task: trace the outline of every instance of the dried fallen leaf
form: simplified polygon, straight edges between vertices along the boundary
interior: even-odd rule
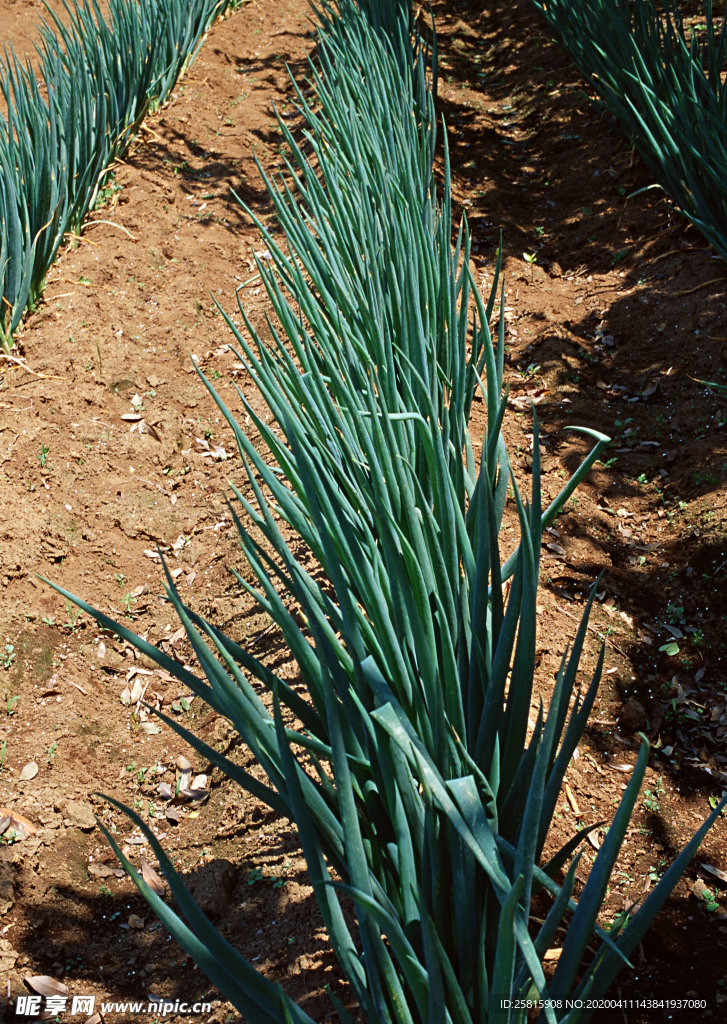
[[[128,923],[129,927],[136,930],[140,930],[144,928],[145,923],[144,919],[135,914],[130,914],[128,919]]]
[[[161,441],[159,434],[153,425],[151,425],[146,419],[141,419],[138,425],[138,432],[141,434],[150,434],[156,441]]]
[[[173,646],[181,641],[186,635],[184,627],[180,627],[165,641],[171,646]]]
[[[214,460],[224,461],[230,457],[226,451],[221,445],[211,444],[206,440],[195,436],[194,445],[197,451],[204,457],[208,457]]]
[[[175,765],[178,770],[182,772],[191,770],[192,766],[188,759],[182,754],[179,754],[175,760]]]
[[[727,883],[727,872],[715,867],[709,863],[700,862],[701,868],[713,875],[723,882]]]
[[[130,692],[130,702],[134,704],[141,700],[147,685],[137,678],[133,683]]]
[[[100,878],[111,877],[122,877],[126,873],[121,869],[108,864],[96,863],[91,862],[87,866],[87,870],[90,875]]]
[[[68,987],[64,984],[49,976],[35,976],[29,977],[27,976],[23,979],[28,986],[36,992],[44,996],[66,996],[70,993]]]
[[[19,778],[20,781],[29,781],[36,777],[39,771],[37,763],[31,762],[24,766],[20,773]]]
[[[9,829],[13,829],[16,833],[18,838],[26,838],[37,831],[36,826],[26,818],[14,811],[4,807],[0,807],[0,835]]]
[[[570,786],[566,781],[565,786],[565,791],[567,799],[576,817],[580,818],[585,814],[580,809],[574,794],[573,793]]]
[[[597,831],[593,830],[587,834],[587,840],[592,846],[595,850],[599,850],[601,845],[598,835]]]
[[[209,797],[209,791],[205,790],[199,790],[188,788],[180,788],[176,798],[188,801],[195,801],[199,803],[205,800]]]
[[[684,639],[684,633],[679,628],[666,623],[664,623],[662,627],[676,639]]]
[[[154,674],[152,670],[140,667],[141,666],[133,666],[128,669],[126,677],[127,682],[133,678],[138,675],[145,675],[150,676]]]
[[[157,895],[162,896],[165,892],[166,887],[164,881],[145,858],[141,857],[140,861],[142,878],[145,882]]]

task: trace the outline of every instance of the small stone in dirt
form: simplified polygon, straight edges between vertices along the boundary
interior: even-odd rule
[[[631,697],[626,703],[620,716],[620,722],[622,726],[634,732],[640,731],[646,728],[648,723],[645,708],[640,702]]]
[[[18,954],[7,940],[0,938],[0,973],[7,976],[14,966],[18,958]]]
[[[96,827],[96,822],[92,807],[88,802],[69,800],[66,804],[64,810],[67,823],[88,832]]]
[[[6,914],[12,907],[14,900],[14,873],[11,865],[0,862],[0,915]],[[2,960],[2,955],[0,952],[0,964]]]
[[[122,672],[126,667],[124,659],[121,655],[112,648],[106,648],[103,658],[99,657],[102,669],[107,672]]]

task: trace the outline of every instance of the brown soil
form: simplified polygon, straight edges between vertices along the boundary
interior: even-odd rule
[[[291,113],[285,61],[300,75],[311,44],[305,0],[254,0],[214,27],[192,68],[117,167],[104,207],[49,273],[46,294],[17,339],[24,363],[0,361],[0,558],[5,624],[0,656],[0,743],[7,742],[0,778],[0,805],[30,820],[34,833],[0,849],[0,970],[13,996],[27,991],[22,977],[41,974],[64,980],[73,994],[146,1002],[150,993],[214,1006],[195,1020],[237,1019],[191,962],[166,936],[115,862],[88,813],[99,814],[138,856],[135,831],[97,795],[100,790],[135,805],[152,819],[201,903],[235,945],[269,975],[280,979],[317,1022],[336,1019],[322,986],[330,982],[345,997],[290,828],[211,771],[209,801],[173,822],[155,791],[160,780],[172,782],[182,745],[167,728],[148,735],[134,705],[122,703],[123,690],[141,679],[154,703],[226,749],[236,744],[225,723],[195,701],[184,711],[179,687],[162,674],[144,675],[145,662],[64,603],[34,576],[44,574],[130,626],[183,661],[191,655],[165,602],[154,546],[167,547],[184,598],[233,636],[286,666],[267,621],[242,598],[227,567],[242,565],[225,499],[228,478],[240,477],[233,441],[190,363],[191,352],[233,406],[235,384],[249,391],[214,299],[232,312],[236,288],[256,324],[265,311],[250,252],[261,246],[233,191],[264,218],[271,212],[252,155],[274,169],[279,143],[271,103]],[[526,488],[532,445],[530,400],[538,402],[545,493],[554,497],[588,445],[564,428],[587,425],[612,435],[611,449],[546,536],[539,615],[539,686],[544,692],[574,631],[590,586],[603,569],[584,669],[606,641],[606,672],[590,729],[567,776],[574,802],[564,797],[554,827],[555,839],[590,821],[611,818],[643,729],[653,741],[647,794],[639,804],[603,910],[607,919],[642,897],[704,817],[727,777],[727,693],[722,652],[725,647],[727,403],[697,382],[720,379],[727,340],[723,306],[727,272],[657,189],[630,196],[652,182],[609,117],[601,113],[525,1],[488,4],[436,3],[441,55],[440,107],[448,123],[456,202],[470,219],[477,276],[488,289],[502,228],[507,305],[508,444]],[[601,1021],[719,1020],[727,1000],[727,894],[705,865],[726,870],[724,822],[718,823],[614,991],[629,1000],[703,998],[706,1008],[602,1011]],[[0,0],[4,36],[22,50],[40,13],[38,4]],[[40,770],[26,782],[20,772],[32,761]]]

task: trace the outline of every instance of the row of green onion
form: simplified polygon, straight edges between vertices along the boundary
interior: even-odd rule
[[[545,16],[554,33],[610,112],[616,117],[657,182],[724,260],[727,256],[727,20],[717,25],[711,0],[705,0],[699,26],[687,27],[676,0],[544,0],[531,0]]]
[[[271,258],[257,261],[273,312],[260,333],[240,305],[245,333],[228,318],[239,356],[272,415],[265,417],[242,391],[237,396],[258,440],[254,443],[203,376],[237,441],[244,470],[230,506],[250,571],[235,573],[239,586],[274,620],[306,686],[307,696],[183,602],[168,574],[166,590],[199,661],[200,676],[75,597],[76,603],[163,668],[230,721],[268,776],[264,782],[162,713],[159,718],[244,790],[295,824],[332,947],[364,1018],[375,1024],[475,1024],[526,1021],[527,1011],[511,997],[554,1000],[542,1012],[547,1022],[584,1020],[586,1002],[567,1006],[565,1000],[602,996],[655,916],[718,811],[712,815],[633,915],[606,930],[598,924],[605,893],[644,774],[649,750],[644,740],[631,779],[576,901],[576,872],[587,872],[582,828],[561,848],[544,850],[567,769],[593,706],[604,654],[582,693],[577,686],[578,665],[586,636],[586,615],[560,667],[548,709],[534,701],[540,535],[603,450],[607,438],[588,430],[595,445],[555,502],[541,509],[538,427],[535,423],[531,495],[526,501],[514,483],[501,433],[503,414],[504,305],[496,279],[487,300],[481,299],[471,277],[466,223],[453,235],[446,143],[442,188],[434,181],[436,52],[413,34],[409,4],[378,0],[324,0],[318,10],[318,55],[310,70],[312,99],[297,90],[300,132],[279,124],[289,152],[283,174],[266,180],[283,236],[259,226]],[[179,913],[148,887],[107,829],[106,835],[136,884],[169,930],[250,1024],[313,1023],[273,979],[262,977],[220,934],[192,899],[159,842],[140,816],[112,800],[142,828],[170,885]],[[520,541],[503,565],[498,541],[509,494]],[[468,428],[477,389],[486,398],[487,426],[479,449]],[[558,967],[548,976],[543,966],[564,929]],[[352,1024],[353,1015],[332,995],[341,1020]],[[539,920],[530,914],[535,893],[544,909]]]
[[[226,0],[108,0],[104,14],[96,0],[63,0],[63,18],[48,8],[48,20],[42,19],[40,40],[33,55],[20,60],[11,47],[0,61],[0,83],[5,111],[0,113],[0,346],[7,352],[26,309],[42,295],[46,274],[65,236],[80,231],[84,218],[98,196],[114,160],[123,151],[149,110],[167,98],[185,65],[191,60],[212,20],[227,6]]]

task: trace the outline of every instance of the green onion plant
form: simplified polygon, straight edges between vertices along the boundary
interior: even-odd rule
[[[556,37],[623,128],[658,183],[723,258],[727,260],[727,192],[725,173],[727,150],[727,20],[717,24],[711,0],[704,0],[701,30],[686,28],[676,0],[663,0],[659,3],[623,0],[531,0],[547,20]]]
[[[318,9],[317,65],[310,70],[314,98],[297,97],[305,127],[297,138],[280,122],[289,151],[283,175],[266,180],[281,232],[261,229],[269,255],[257,263],[274,314],[260,334],[243,312],[244,333],[227,318],[241,360],[272,415],[238,391],[239,402],[259,438],[255,444],[202,375],[235,435],[244,471],[230,506],[250,572],[235,573],[238,583],[276,623],[298,666],[305,694],[184,603],[167,572],[166,593],[185,628],[201,670],[195,673],[77,598],[76,603],[175,677],[232,723],[267,774],[263,782],[161,712],[158,717],[231,780],[295,824],[330,941],[364,1018],[374,1024],[467,1024],[527,1020],[526,1010],[507,1008],[512,997],[553,999],[543,1012],[546,1021],[585,1019],[566,999],[602,996],[647,927],[718,811],[712,815],[632,917],[607,931],[598,923],[605,892],[643,777],[649,751],[644,740],[631,780],[589,872],[582,846],[586,827],[558,849],[547,841],[566,769],[585,728],[601,674],[603,652],[583,690],[576,683],[587,619],[561,663],[548,707],[535,698],[536,612],[541,534],[604,448],[607,438],[591,430],[592,451],[555,501],[542,509],[537,421],[530,495],[519,493],[502,439],[504,315],[497,277],[485,301],[470,275],[467,224],[453,235],[446,143],[443,187],[435,185],[434,47],[412,34],[408,4],[327,0]],[[155,836],[135,812],[122,808],[143,831],[160,861],[178,910],[150,890],[108,831],[106,835],[137,885],[169,930],[251,1024],[311,1021],[276,983],[257,974],[196,906]],[[499,546],[509,486],[520,541],[506,559]],[[470,413],[481,388],[488,418],[482,438],[470,436]],[[545,971],[546,955],[563,927],[566,935],[555,971]],[[544,910],[537,921],[530,911],[535,894]],[[333,995],[342,1022],[355,1019]],[[579,864],[588,881],[577,893]]]
[[[226,0],[108,0],[104,14],[96,0],[63,0],[64,20],[48,8],[49,20],[43,19],[35,56],[21,61],[11,47],[0,60],[0,84],[6,113],[0,113],[0,346],[8,352],[25,309],[41,296],[46,274],[66,234],[79,232],[85,215],[92,206],[114,160],[123,151],[149,109],[167,99],[182,69],[193,57],[208,26],[227,5]]]

